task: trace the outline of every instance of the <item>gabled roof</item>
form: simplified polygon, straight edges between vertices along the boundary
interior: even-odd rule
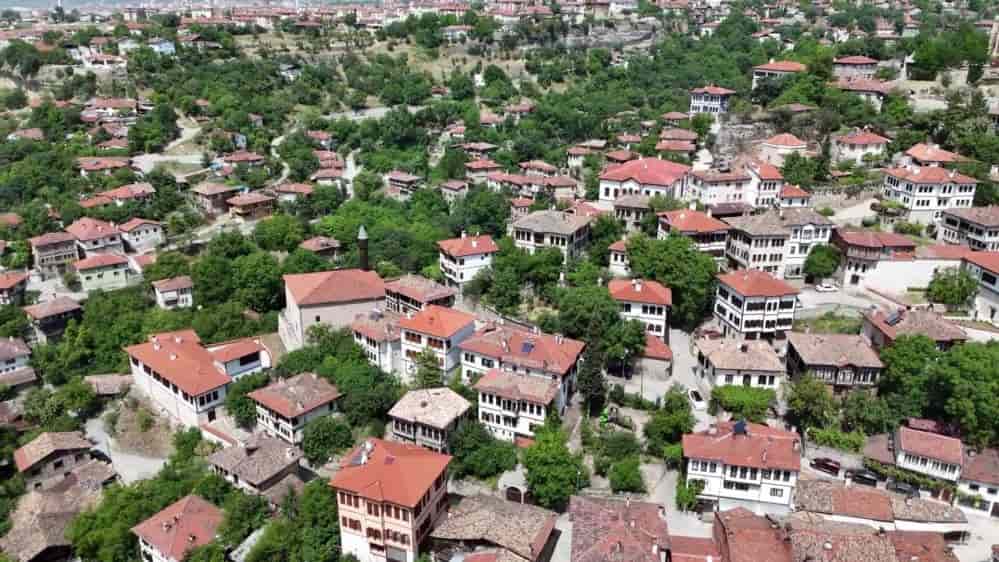
[[[338,388],[325,379],[313,373],[302,373],[290,378],[278,380],[265,387],[250,392],[247,396],[263,406],[288,418],[292,418],[300,416],[338,399],[341,395]]]
[[[577,362],[585,346],[583,342],[561,336],[529,331],[519,327],[490,324],[460,343],[458,347],[463,351],[475,353],[496,359],[502,364],[544,371],[562,376],[566,375]]]
[[[248,192],[237,195],[226,200],[226,203],[231,206],[236,207],[254,205],[266,203],[274,201],[274,198],[263,194],[259,192]]]
[[[636,279],[629,280],[625,279],[613,279],[608,284],[608,289],[612,298],[619,301],[641,302],[668,306],[672,306],[672,294],[670,288],[666,287],[657,281]]]
[[[869,57],[857,55],[847,56],[834,59],[834,64],[847,65],[875,65],[879,62],[877,60]]]
[[[540,377],[521,375],[493,368],[483,375],[473,386],[476,391],[495,395],[516,402],[526,402],[548,406],[559,393],[560,386],[557,381]]]
[[[28,316],[35,320],[41,320],[49,317],[83,309],[81,305],[76,301],[68,297],[60,296],[52,300],[24,307],[22,308]]]
[[[188,495],[132,528],[132,532],[169,559],[181,562],[187,553],[195,548],[206,545],[215,538],[217,531],[223,520],[223,511],[198,496]]]
[[[447,387],[419,389],[409,391],[398,400],[388,413],[389,417],[422,424],[443,430],[460,417],[465,415],[471,405],[464,397]]]
[[[961,208],[954,208],[943,210],[943,216],[953,216],[962,220],[974,223],[981,226],[988,227],[999,227],[999,205],[990,205],[992,206]]]
[[[24,272],[9,271],[9,272],[0,273],[0,290],[9,290],[16,286],[25,282],[28,278],[28,274]]]
[[[190,276],[180,276],[176,277],[150,282],[156,291],[161,292],[168,292],[183,289],[188,289],[193,288],[193,282]]]
[[[687,129],[679,128],[665,128],[660,133],[660,140],[671,140],[695,142],[697,141],[698,137],[697,133]]]
[[[700,432],[682,435],[683,456],[689,458],[711,460],[730,465],[763,469],[777,469],[799,471],[801,454],[800,445],[800,436],[796,433],[747,422],[720,422],[713,428]],[[739,434],[735,432],[737,425],[745,428],[745,434]]]
[[[462,311],[437,305],[430,304],[412,316],[401,318],[399,324],[402,329],[445,339],[449,338],[470,325],[474,326],[475,316]]]
[[[736,91],[721,87],[712,84],[704,87],[696,88],[691,90],[691,94],[705,94],[723,96],[734,95]]]
[[[26,472],[39,462],[58,452],[68,452],[91,449],[93,445],[80,431],[72,432],[44,432],[22,447],[14,451],[13,457],[19,472]]]
[[[207,462],[236,476],[241,480],[258,487],[285,471],[291,466],[297,465],[303,454],[300,450],[280,439],[264,436],[253,436],[246,444],[222,448],[208,457]]]
[[[946,164],[967,161],[968,159],[956,153],[942,149],[937,144],[919,143],[908,149],[905,154],[921,162],[925,162],[942,163]]]
[[[797,185],[785,184],[781,189],[780,194],[781,198],[810,198],[811,194],[798,186]]]
[[[839,136],[834,137],[835,142],[846,145],[857,146],[882,145],[886,145],[891,142],[890,139],[866,130],[856,130],[849,133]]]
[[[553,210],[539,210],[522,217],[513,222],[513,227],[527,230],[532,232],[551,233],[566,235],[571,235],[588,226],[590,222],[590,217]]]
[[[419,501],[434,485],[438,478],[443,478],[452,457],[413,445],[390,442],[375,438],[369,438],[344,457],[340,469],[332,478],[330,484],[334,489],[348,491],[376,502],[388,502],[411,508],[415,507]]]
[[[209,196],[225,194],[240,191],[239,187],[216,183],[204,182],[206,183],[201,183],[191,189],[190,191],[197,194],[205,196]]]
[[[385,295],[383,279],[375,272],[358,269],[345,269],[339,270],[300,274],[283,275],[286,288],[299,306],[310,305],[331,304],[384,299]]]
[[[83,271],[97,268],[114,266],[127,265],[128,261],[124,256],[113,254],[96,254],[84,259],[74,262],[74,268],[79,271]]]
[[[0,338],[0,361],[4,361],[21,357],[29,356],[31,351],[27,344],[20,338],[8,337],[6,338]]]
[[[76,240],[75,236],[67,232],[61,231],[46,233],[29,239],[29,242],[33,248],[70,242]]]
[[[662,553],[670,551],[671,541],[666,518],[662,506],[652,503],[596,497],[572,496],[570,500],[569,511],[573,526],[571,545],[571,562],[607,562],[616,561],[641,562],[660,562]]]
[[[928,310],[914,309],[910,310],[900,309],[891,314],[887,314],[880,310],[864,313],[864,319],[889,339],[893,340],[902,335],[924,335],[937,342],[962,342],[967,340],[968,336],[961,327],[946,319],[941,315]]]
[[[783,373],[785,369],[784,362],[768,342],[760,340],[752,340],[742,341],[725,338],[721,339],[703,338],[694,342],[697,348],[716,369],[729,370],[764,371]]]
[[[871,368],[883,368],[883,364],[870,344],[863,336],[850,334],[819,334],[792,332],[787,335],[789,344],[807,365],[835,366],[839,367],[852,366]]]
[[[962,480],[971,480],[987,484],[999,485],[999,449],[989,448],[982,451],[972,456],[970,454],[966,457],[961,474]]]
[[[916,430],[905,426],[900,426],[896,434],[896,447],[901,451],[959,466],[963,466],[964,458],[964,452],[963,445],[959,439],[935,433]]]
[[[600,176],[601,180],[622,182],[630,180],[645,185],[670,186],[681,179],[690,171],[690,167],[670,161],[653,158],[642,158],[607,168]]]
[[[785,282],[774,277],[768,273],[757,270],[739,270],[724,274],[719,274],[717,277],[720,282],[746,297],[772,297],[798,295],[799,291]]]
[[[496,253],[499,249],[492,237],[488,235],[481,235],[477,236],[461,236],[463,237],[437,241],[437,244],[441,251],[454,257],[463,257],[471,255],[486,254]]]
[[[151,335],[148,342],[126,347],[125,350],[128,355],[146,365],[162,377],[177,386],[189,395],[197,396],[230,383],[232,379],[215,364],[215,359],[209,351],[201,345],[200,339],[192,329]]]
[[[646,332],[645,336],[646,340],[645,347],[641,356],[645,358],[664,360],[671,360],[673,356],[672,350],[663,340],[651,333]]]
[[[340,242],[334,238],[322,236],[316,236],[303,241],[299,245],[299,247],[313,252],[317,252],[332,249],[337,249],[341,247]]]
[[[396,293],[425,304],[449,298],[457,293],[456,289],[448,287],[430,279],[414,274],[406,274],[401,277],[390,281],[386,281],[384,286],[387,293]]]
[[[789,133],[783,133],[771,137],[765,140],[763,144],[768,144],[776,146],[787,147],[796,147],[805,146],[808,144],[794,135]]]
[[[760,65],[754,67],[754,70],[768,71],[773,72],[782,72],[795,73],[805,71],[807,67],[803,64],[796,62],[784,60],[786,61],[772,61],[768,63]]]
[[[78,240],[83,241],[88,241],[110,236],[117,236],[121,233],[114,224],[97,219],[86,217],[82,217],[64,229]]]
[[[887,95],[895,88],[892,83],[874,79],[855,77],[851,77],[846,79],[841,79],[834,83],[833,86],[842,90],[848,91],[868,93],[876,93],[882,95]]]
[[[430,534],[432,538],[440,540],[495,545],[512,553],[521,559],[532,562],[540,558],[554,529],[557,516],[554,512],[528,504],[513,502],[493,496],[477,495],[462,499],[458,505],[450,509],[447,515]]]
[[[700,211],[687,209],[685,210],[679,210],[667,211],[658,213],[661,222],[669,225],[671,229],[676,230],[681,233],[703,233],[725,231],[729,230],[729,225]]]
[[[403,315],[390,310],[373,310],[369,312],[356,315],[354,320],[351,324],[351,330],[375,341],[381,342],[390,341],[399,341],[401,334],[399,327],[399,320]]]
[[[914,251],[916,246],[915,242],[903,235],[889,232],[882,232],[866,230],[858,230],[836,229],[835,236],[849,245],[866,247],[871,248],[900,248],[905,250]]]
[[[145,225],[161,227],[161,223],[152,220],[136,217],[122,224],[118,227],[121,232],[130,232],[135,229]]]

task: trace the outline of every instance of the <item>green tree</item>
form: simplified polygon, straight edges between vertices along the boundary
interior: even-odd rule
[[[234,278],[235,286],[235,298],[259,313],[278,309],[283,303],[283,296],[280,266],[275,258],[266,252],[257,252],[246,256],[242,256],[233,260],[231,274]]]
[[[257,223],[254,229],[254,240],[263,250],[279,250],[291,252],[305,239],[306,233],[305,227],[297,218],[284,214],[278,214]]]
[[[734,419],[743,419],[755,423],[761,423],[765,422],[769,409],[776,400],[776,393],[770,389],[732,385],[713,387],[709,404],[709,410],[715,415],[720,409],[731,413]]]
[[[320,466],[329,461],[333,454],[348,448],[354,443],[350,428],[347,424],[332,416],[326,416],[311,421],[306,425],[303,436],[302,447],[304,455],[312,466]]]
[[[656,240],[643,236],[636,236],[629,239],[627,247],[630,267],[635,277],[655,280],[672,289],[673,293],[673,312],[672,317],[676,323],[688,327],[695,326],[709,313],[714,299],[717,267],[712,258],[698,250],[689,238],[677,235],[672,235],[664,240]]]
[[[818,428],[826,427],[834,420],[837,410],[837,406],[831,393],[824,383],[819,379],[809,375],[791,384],[787,399],[787,416],[788,421],[803,431],[813,427]]]
[[[443,373],[436,355],[432,350],[428,349],[420,353],[415,360],[417,371],[414,379],[414,383],[417,388],[435,388],[443,385]]]
[[[182,253],[170,251],[158,254],[155,261],[143,270],[143,279],[149,282],[181,276],[190,274],[190,266],[186,257]]]
[[[296,274],[317,272],[327,270],[331,268],[331,264],[314,252],[303,248],[296,248],[282,263],[282,274]]]
[[[244,428],[250,428],[256,423],[256,404],[246,395],[249,393],[266,385],[270,379],[266,372],[259,372],[240,377],[227,387],[225,403],[226,411],[231,415],[238,425]]]
[[[611,467],[608,475],[612,491],[616,493],[626,492],[635,493],[641,493],[646,491],[640,468],[640,461],[639,457],[633,455],[614,463]]]
[[[923,335],[899,336],[892,345],[882,350],[881,359],[885,367],[878,381],[879,396],[884,397],[892,411],[901,417],[920,417],[929,405],[930,399],[928,392],[929,367],[940,359],[941,355],[934,341]]]
[[[939,268],[935,270],[928,287],[927,295],[932,302],[942,303],[950,307],[960,308],[968,305],[972,298],[978,292],[978,281],[970,272],[963,268],[952,267],[950,268]]]
[[[605,359],[599,353],[596,347],[590,347],[585,350],[583,360],[577,378],[578,389],[584,401],[584,410],[592,414],[601,410],[605,402],[607,388],[603,370]]]
[[[449,446],[453,459],[450,468],[453,477],[458,478],[468,475],[483,479],[491,478],[515,467],[517,463],[517,449],[513,444],[496,439],[478,420],[471,420],[460,425],[458,429],[451,434]]]
[[[224,516],[223,521],[219,529],[219,540],[229,548],[235,548],[256,529],[262,527],[268,519],[269,513],[269,506],[266,499],[262,496],[249,494],[241,492],[236,492],[229,495],[223,506]]]
[[[550,508],[565,507],[571,495],[588,483],[588,473],[581,457],[570,452],[567,445],[567,439],[562,429],[548,423],[535,431],[535,442],[522,454],[529,490],[540,505]]]
[[[847,431],[860,431],[866,434],[872,434],[885,433],[891,431],[898,426],[900,419],[897,413],[892,411],[885,400],[863,390],[856,390],[849,393],[842,401],[842,426]]]
[[[813,246],[807,257],[803,267],[805,274],[816,279],[823,279],[831,276],[839,266],[841,258],[841,253],[835,246],[823,244]]]
[[[680,442],[683,434],[690,433],[693,429],[696,421],[689,401],[679,387],[672,387],[663,397],[663,408],[655,411],[643,429],[646,440],[646,446],[649,453],[658,456],[664,456],[666,447]]]

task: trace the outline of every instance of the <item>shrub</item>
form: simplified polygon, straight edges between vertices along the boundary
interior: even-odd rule
[[[624,492],[631,492],[640,493],[645,491],[645,487],[640,468],[640,461],[638,456],[631,456],[616,463],[610,468],[609,477],[611,488],[615,493]]]
[[[866,441],[866,436],[860,431],[844,432],[837,428],[811,428],[808,433],[809,438],[818,445],[853,452],[860,452],[863,448]]]
[[[864,217],[861,222],[861,225],[866,228],[870,228],[873,227],[879,223],[878,217]]]
[[[699,495],[703,489],[704,485],[703,481],[698,480],[692,481],[688,486],[685,472],[681,472],[678,478],[675,502],[677,510],[686,511],[690,511],[696,507]]]
[[[905,235],[922,236],[923,232],[923,226],[917,223],[911,223],[903,221],[898,221],[894,223],[893,228],[894,232]]]
[[[828,207],[823,207],[817,210],[818,213],[826,217],[830,217],[836,214],[835,213],[835,212],[832,208]]]
[[[151,429],[154,424],[154,420],[151,414],[146,409],[142,408],[143,409],[139,409],[136,416],[139,430],[145,432]]]
[[[755,423],[764,423],[770,405],[776,400],[776,393],[770,389],[757,388],[731,385],[714,387],[709,404],[709,410],[712,415],[716,415],[721,410],[729,412],[736,418],[742,418]]]

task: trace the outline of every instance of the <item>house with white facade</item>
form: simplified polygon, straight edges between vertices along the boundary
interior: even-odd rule
[[[993,517],[999,517],[999,450],[990,447],[979,452],[968,451],[958,484],[957,488],[965,497],[958,500],[958,505],[967,509],[975,510],[979,513],[989,514]]]
[[[916,251],[916,244],[910,239],[900,234],[867,230],[859,230],[838,228],[834,234],[830,242],[840,250],[842,257],[840,267],[834,277],[844,285],[860,285],[865,282],[869,274],[873,276],[876,270],[883,262],[893,260],[897,256],[906,259]]]
[[[938,239],[949,244],[964,245],[974,251],[999,251],[999,206],[991,206],[947,209],[942,212],[942,217],[938,227]]]
[[[765,140],[760,144],[759,149],[760,159],[776,167],[782,167],[786,159],[792,154],[805,155],[808,148],[806,141],[802,140],[790,133],[783,133],[771,137]]]
[[[179,500],[130,529],[138,538],[140,556],[144,562],[182,562],[189,552],[199,547],[207,545],[216,539],[219,528],[222,524],[224,517],[222,510],[198,496],[190,495]]]
[[[384,282],[376,272],[359,269],[344,269],[312,273],[284,275],[286,307],[279,315],[279,334],[287,351],[297,350],[306,345],[309,327],[319,324],[325,325],[335,330],[349,326],[359,314],[366,313],[375,308],[384,308],[385,291]]]
[[[706,113],[714,115],[726,114],[728,111],[730,100],[736,93],[736,91],[724,88],[712,84],[704,87],[692,89],[690,93],[690,100],[689,115],[692,117],[700,113]]]
[[[633,320],[641,323],[647,332],[669,343],[669,331],[672,302],[672,291],[657,281],[637,279],[613,279],[608,284],[608,290],[611,296],[620,306],[619,316],[624,320]]]
[[[124,253],[125,250],[120,230],[114,224],[88,217],[82,217],[66,227],[66,231],[75,237],[79,249],[86,255],[97,253]]]
[[[757,270],[739,270],[717,276],[718,284],[714,308],[714,316],[724,336],[740,339],[783,339],[791,329],[794,319],[798,290],[781,280],[765,272]]]
[[[305,425],[314,420],[340,411],[338,400],[342,397],[337,387],[324,378],[312,373],[307,372],[285,379],[281,379],[262,388],[253,391],[246,395],[256,404],[257,426],[267,435],[281,439],[293,445],[298,445],[303,441]]]
[[[650,197],[657,195],[669,198],[682,199],[685,193],[690,167],[682,164],[656,158],[639,158],[617,165],[607,167],[600,176],[599,199],[611,203],[625,195],[644,195]]]
[[[763,79],[781,79],[799,73],[804,72],[807,68],[805,65],[797,62],[783,60],[778,62],[772,59],[767,63],[753,67],[753,77],[752,88],[755,89]]]
[[[830,219],[809,208],[801,207],[781,208],[778,212],[781,223],[789,232],[781,275],[786,279],[804,277],[804,264],[809,254],[816,246],[829,244],[835,225]]]
[[[151,282],[157,306],[164,309],[189,308],[193,306],[193,282],[190,276],[180,276],[172,278],[159,280]]]
[[[777,391],[786,380],[784,362],[770,343],[760,340],[752,341],[742,340],[701,338],[696,341],[698,383],[704,393],[710,396],[712,388],[728,385],[733,385],[766,389]]]
[[[627,240],[622,239],[615,242],[608,246],[608,254],[609,264],[608,269],[612,275],[620,277],[630,277],[631,273],[630,266],[627,254]]]
[[[539,210],[511,222],[508,227],[508,235],[513,238],[515,246],[532,254],[545,248],[555,248],[561,251],[566,260],[572,259],[581,255],[589,239],[590,231],[590,217],[554,210]]]
[[[138,252],[153,249],[161,245],[165,240],[165,230],[160,222],[139,218],[134,218],[118,226],[120,232],[123,240],[130,251]]]
[[[27,344],[21,338],[9,337],[0,339],[0,384],[15,392],[38,381],[36,373],[29,363],[31,351]]]
[[[725,221],[730,227],[726,253],[730,266],[734,269],[747,269],[764,271],[781,278],[783,274],[784,259],[791,230],[783,225],[780,215],[775,211],[768,211],[757,215],[746,215],[727,218]]]
[[[698,251],[710,255],[717,261],[724,261],[730,226],[726,223],[721,221],[704,212],[691,209],[658,212],[659,221],[657,238],[662,240],[672,234],[682,235],[691,239]]]
[[[77,273],[82,289],[87,292],[119,289],[128,286],[134,274],[129,268],[129,263],[126,257],[116,254],[92,254],[91,256],[73,263],[73,267]]]
[[[830,148],[830,154],[833,160],[838,163],[849,162],[859,166],[868,166],[875,162],[883,161],[887,155],[887,147],[891,141],[887,138],[867,130],[855,130],[845,134],[832,136]]]
[[[807,191],[795,185],[785,184],[780,191],[780,197],[776,206],[781,209],[794,208],[809,207],[811,202],[811,194]]]
[[[975,319],[999,326],[999,252],[970,252],[962,259],[962,268],[973,276],[978,282],[978,289],[973,302],[973,312]]]
[[[556,400],[560,392],[558,381],[514,373],[494,368],[485,373],[472,387],[479,393],[478,408],[478,419],[496,438],[508,441],[515,441],[519,438],[533,438],[535,429],[544,425],[548,412],[557,407]]]
[[[743,169],[726,170],[707,169],[692,172],[689,177],[687,193],[690,200],[699,202],[704,205],[736,202],[755,206],[756,192],[750,189],[751,177],[748,172]]]
[[[899,218],[908,222],[923,224],[933,224],[939,222],[944,211],[953,208],[968,208],[972,207],[977,181],[969,176],[942,167],[909,165],[897,168],[888,168],[884,172],[883,198],[900,208]]]
[[[953,482],[957,481],[964,463],[964,446],[959,439],[927,431],[923,431],[900,425],[893,436],[895,463],[898,467],[932,477]]]
[[[801,459],[801,438],[797,433],[743,421],[718,423],[703,431],[684,435],[682,439],[683,456],[687,467],[686,481],[688,485],[694,481],[703,482],[703,488],[698,497],[717,503],[719,510],[750,506],[770,512],[788,512],[793,504],[794,491],[798,481]]]
[[[403,366],[401,374],[404,381],[412,380],[418,369],[417,357],[427,351],[434,355],[444,378],[443,383],[459,372],[461,365],[460,344],[475,332],[475,317],[465,312],[435,305],[430,305],[417,313],[408,315],[399,320],[402,339],[402,360]]]
[[[450,437],[468,415],[471,405],[464,397],[447,387],[409,390],[392,408],[388,414],[390,420],[386,433],[392,441],[415,444],[437,452],[448,453]]]
[[[127,347],[123,350],[128,355],[135,388],[147,396],[159,413],[164,414],[187,427],[196,427],[216,419],[216,409],[224,403],[227,385],[236,377],[254,373],[271,366],[271,354],[258,340],[250,338],[204,346],[193,329],[151,335],[147,342]]]
[[[354,337],[354,341],[360,346],[371,364],[388,373],[401,373],[402,361],[401,332],[399,326],[399,321],[404,315],[388,310],[374,309],[366,313],[358,314],[350,327]]]
[[[460,294],[463,286],[474,278],[482,271],[491,267],[493,256],[500,250],[490,235],[469,236],[463,231],[461,237],[457,238],[438,241],[439,257],[439,267],[448,286],[457,288]]]
[[[877,112],[880,112],[886,98],[895,87],[892,83],[870,78],[851,77],[841,79],[831,85],[841,90],[849,92],[858,96],[866,102],[871,104]]]
[[[554,404],[560,414],[564,412],[575,389],[577,372],[585,343],[559,335],[546,334],[537,330],[531,331],[511,325],[490,323],[459,345],[462,355],[462,379],[467,383],[495,368],[521,376],[555,381],[559,389]]]

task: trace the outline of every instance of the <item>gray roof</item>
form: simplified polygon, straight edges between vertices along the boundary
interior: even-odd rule
[[[513,222],[513,228],[528,230],[534,232],[571,235],[587,226],[590,221],[589,217],[551,210],[540,210],[529,214]]]
[[[467,412],[471,405],[465,398],[449,388],[437,388],[413,390],[406,393],[392,408],[389,413],[390,417],[412,422],[424,424],[439,429],[445,429],[456,419]]]
[[[781,210],[781,221],[784,226],[798,226],[810,224],[821,226],[830,226],[834,224],[830,219],[820,214],[811,208],[805,207],[793,207]]]
[[[883,364],[867,339],[860,335],[842,334],[813,334],[792,332],[788,336],[789,343],[807,365],[842,366],[852,365],[860,367],[882,368]]]
[[[537,560],[553,530],[557,516],[554,512],[535,506],[513,502],[491,496],[479,495],[462,499],[460,503],[449,511],[448,516],[430,533],[434,539],[478,543],[485,542],[501,547],[523,560]]]
[[[10,337],[8,338],[0,338],[0,361],[4,361],[15,358],[30,355],[30,349],[22,339]]]
[[[784,363],[770,344],[763,340],[743,341],[728,339],[716,339],[704,338],[696,341],[695,346],[706,356],[708,360],[716,369],[778,372],[783,373],[785,369]]]
[[[618,197],[613,204],[615,208],[619,207],[624,208],[647,209],[651,208],[649,204],[650,198],[649,196],[638,194],[631,194]]]
[[[755,215],[746,215],[734,217],[729,217],[722,219],[734,229],[742,231],[753,236],[776,236],[787,237],[790,233],[783,224],[776,211],[768,211],[761,214]]]
[[[208,462],[217,467],[232,473],[252,485],[257,486],[282,472],[292,465],[297,465],[302,455],[301,451],[279,439],[267,437],[260,437],[252,440],[245,446],[233,446],[222,449],[213,454],[208,458]]]

